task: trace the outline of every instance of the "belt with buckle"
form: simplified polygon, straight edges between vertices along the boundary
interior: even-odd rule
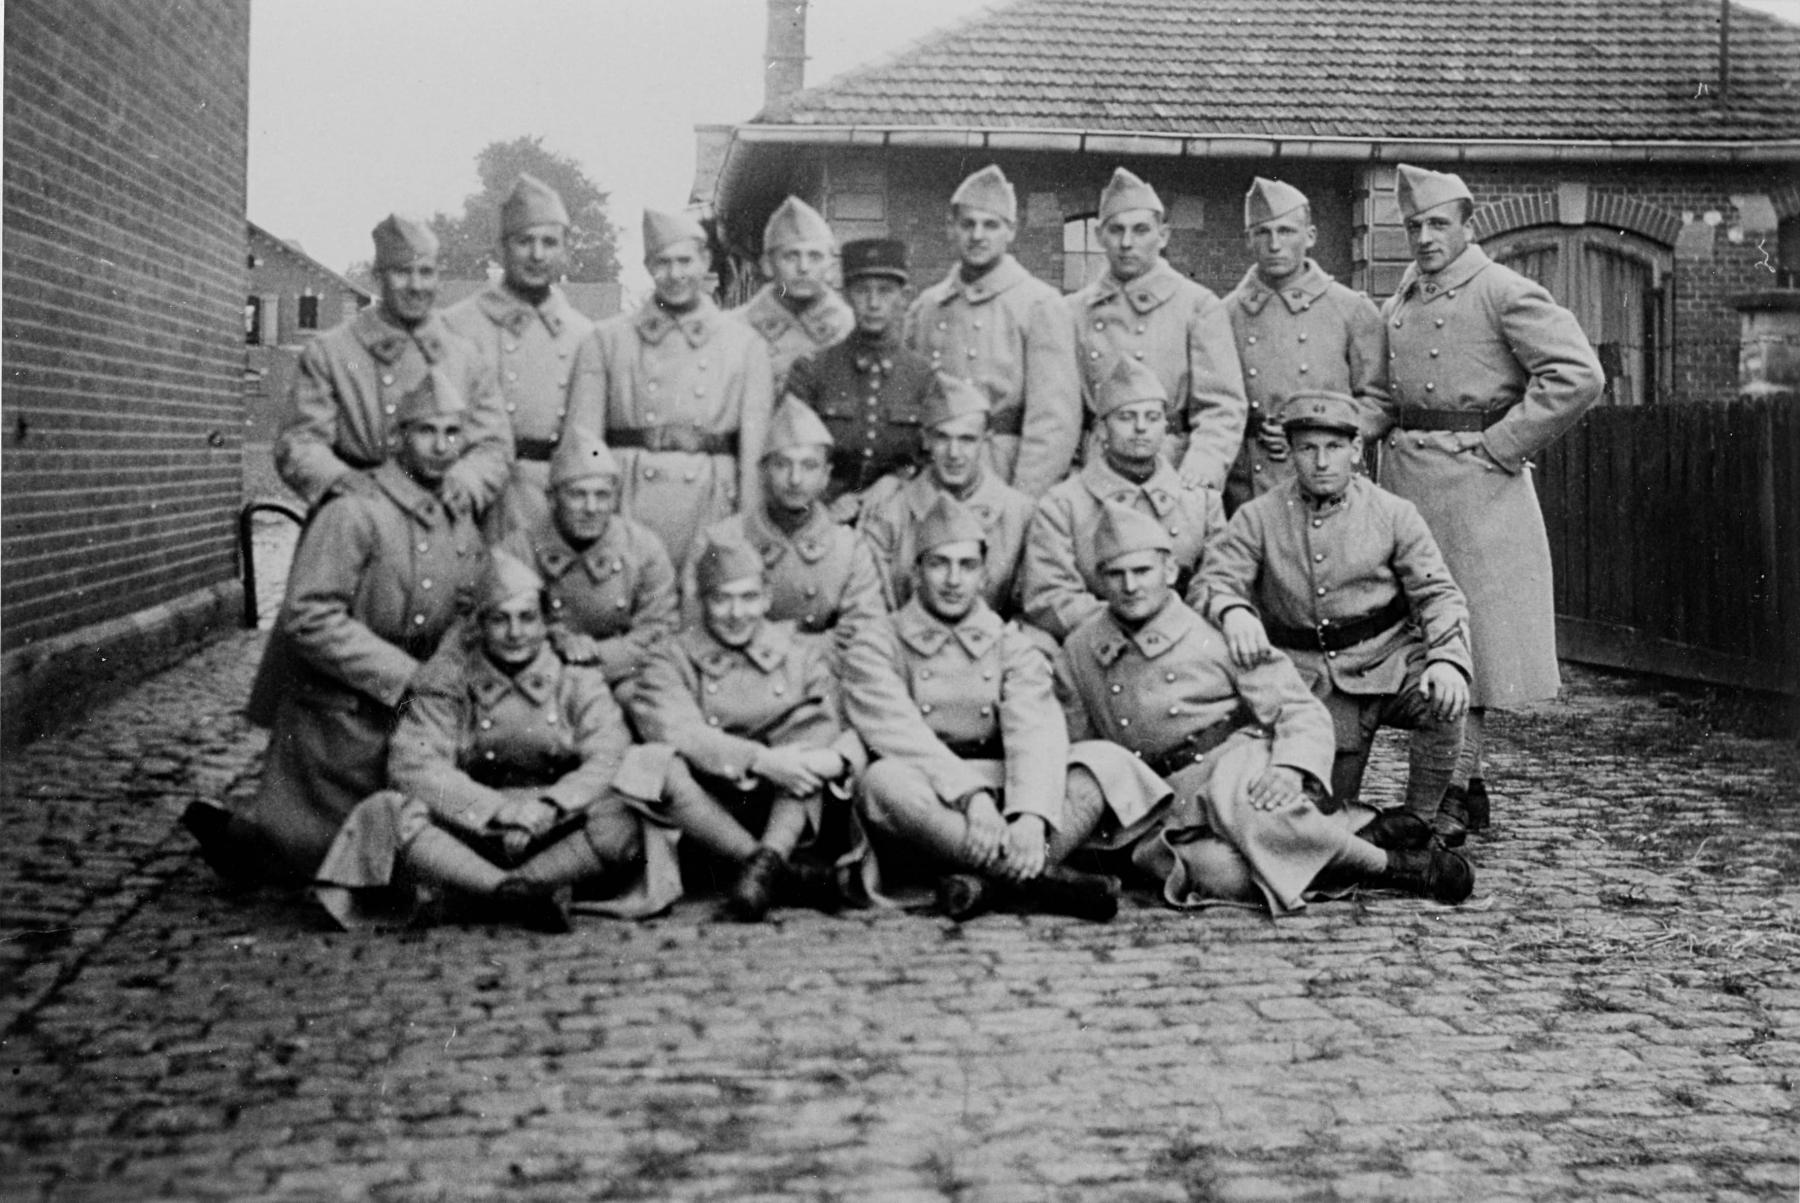
[[[1328,652],[1343,650],[1381,635],[1408,618],[1411,611],[1403,596],[1397,595],[1383,607],[1357,618],[1340,622],[1325,621],[1314,627],[1295,627],[1267,624],[1266,631],[1272,644],[1282,649],[1316,650]]]
[[[547,462],[552,456],[558,440],[554,439],[526,438],[515,438],[514,445],[516,459],[540,462]]]
[[[656,452],[674,452],[711,455],[736,455],[739,441],[737,431],[717,433],[703,431],[691,423],[672,423],[654,426],[615,428],[606,430],[605,440],[611,448],[633,448]]]
[[[1399,406],[1396,420],[1397,427],[1404,430],[1446,431],[1455,432],[1479,432],[1487,429],[1499,421],[1509,411],[1510,406],[1480,410],[1433,409],[1421,407]]]
[[[1197,762],[1228,739],[1241,727],[1239,714],[1191,734],[1173,747],[1155,755],[1142,757],[1146,765],[1160,777],[1167,778]]]

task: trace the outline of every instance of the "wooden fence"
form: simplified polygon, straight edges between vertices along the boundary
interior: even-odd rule
[[[1537,479],[1554,561],[1559,650],[1566,659],[1800,696],[1800,404],[1757,400],[1726,405],[1686,404],[1595,408],[1577,429],[1542,456]]]

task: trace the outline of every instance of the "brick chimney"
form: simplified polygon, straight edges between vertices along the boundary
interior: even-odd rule
[[[767,0],[767,38],[765,52],[765,89],[764,108],[768,109],[803,89],[806,54],[806,13],[808,0]]]

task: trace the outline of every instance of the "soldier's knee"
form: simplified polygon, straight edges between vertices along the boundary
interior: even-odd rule
[[[919,773],[901,760],[882,760],[871,766],[865,774],[856,801],[858,812],[865,823],[876,830],[891,832],[906,825],[906,816],[921,805],[919,785],[923,782]]]
[[[1248,863],[1232,845],[1222,839],[1202,839],[1183,847],[1181,855],[1186,864],[1192,892],[1208,898],[1230,901],[1257,901],[1260,895]]]
[[[596,854],[607,864],[638,863],[644,856],[643,821],[638,815],[621,806],[602,806],[590,810],[585,828],[586,838]]]

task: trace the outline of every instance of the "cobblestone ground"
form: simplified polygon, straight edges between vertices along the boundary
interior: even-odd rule
[[[989,917],[960,929],[926,914],[790,915],[756,929],[722,924],[699,902],[642,926],[589,920],[565,938],[473,927],[384,936],[331,934],[296,900],[222,893],[174,821],[188,800],[250,791],[263,744],[237,714],[263,637],[244,632],[146,684],[79,727],[16,754],[4,768],[4,943],[0,943],[0,1199],[975,1201],[1709,1199],[1795,1200],[1800,1193],[1800,813],[1794,744],[1721,731],[1706,696],[1576,671],[1564,702],[1505,720],[1494,738],[1497,829],[1477,846],[1479,893],[1462,909],[1369,893],[1278,923],[1240,911],[1184,915],[1139,902],[1108,927],[1046,917]],[[1387,744],[1375,771],[1399,766]]]

